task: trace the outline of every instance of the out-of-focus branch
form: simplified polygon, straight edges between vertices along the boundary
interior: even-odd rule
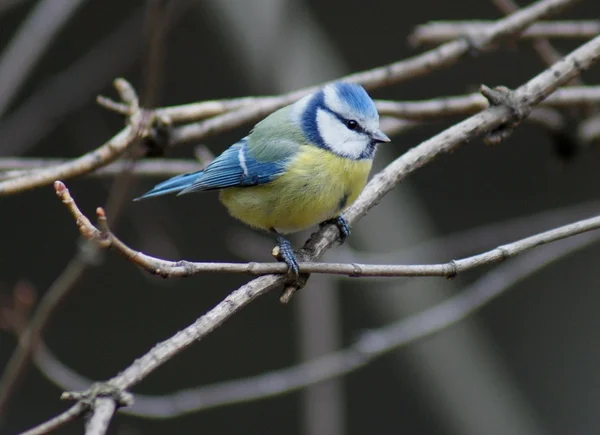
[[[135,166],[131,168],[131,174],[142,177],[170,177],[182,174],[202,170],[208,163],[190,159],[146,159],[136,161]],[[0,158],[0,180],[21,177],[34,173],[38,170],[42,169],[66,164],[71,160],[67,159],[21,158]],[[110,177],[118,175],[126,168],[127,163],[122,161],[117,161],[106,166],[93,171],[83,175],[98,177]]]
[[[54,311],[55,307],[62,301],[73,284],[79,280],[83,271],[83,265],[86,261],[86,253],[81,253],[74,258],[54,282],[41,300],[31,321],[25,329],[19,332],[19,340],[17,348],[11,356],[3,370],[0,380],[0,415],[3,414],[7,403],[27,363],[30,353],[39,341],[41,331],[50,319],[51,315]]]
[[[134,141],[147,135],[156,118],[152,113],[141,110],[135,92],[129,83],[122,79],[116,79],[115,85],[124,103],[130,106],[128,121],[129,125],[103,145],[95,150],[80,157],[69,161],[61,165],[40,170],[30,174],[0,182],[0,196],[11,194],[50,183],[55,179],[64,177],[68,178],[88,173],[117,159]]]
[[[491,21],[481,21],[435,21],[417,26],[413,32],[409,35],[409,41],[412,45],[417,46],[427,44],[436,44],[473,34],[479,33],[490,27]],[[518,36],[522,39],[552,38],[563,39],[586,39],[591,38],[600,33],[600,20],[576,20],[572,21],[558,21],[538,22],[533,24]],[[503,11],[506,13],[513,13],[514,10],[509,12]]]
[[[0,60],[0,119],[4,114],[37,62],[60,30],[85,0],[41,0],[30,13],[20,27],[9,45],[4,51]]]
[[[438,119],[443,117],[474,114],[489,107],[488,101],[479,93],[474,93],[466,95],[443,97],[419,101],[398,101],[374,100],[380,115],[420,121]],[[246,107],[262,104],[271,104],[278,98],[271,96],[264,97],[249,97],[230,100],[214,100],[156,109],[155,114],[161,118],[169,120],[172,124],[193,122],[230,112]],[[582,86],[561,89],[552,94],[541,104],[545,106],[560,107],[583,105],[600,102],[600,86]],[[126,108],[119,109],[105,99],[100,99],[101,104],[116,110],[125,110]]]
[[[560,59],[561,55],[545,37],[537,37],[533,39],[532,46],[546,65],[549,66],[556,62]],[[519,10],[519,5],[513,0],[492,0],[492,2],[500,11],[506,15],[510,15]],[[577,78],[574,84],[582,84],[579,78]],[[591,37],[598,35],[596,34]]]
[[[581,123],[578,128],[577,135],[578,137],[583,143],[596,142],[600,141],[600,115],[596,115]]]
[[[379,114],[414,120],[429,120],[449,116],[467,115],[479,112],[489,107],[489,101],[480,93],[473,93],[468,95],[436,98],[431,100],[399,102],[380,100],[376,102]],[[554,107],[558,108],[590,104],[600,102],[600,86],[582,86],[558,89],[540,104],[541,106]]]
[[[600,217],[594,217],[538,234],[512,243],[506,244],[489,251],[473,256],[452,261],[444,264],[428,265],[380,265],[301,262],[299,268],[301,273],[321,273],[345,275],[353,277],[370,276],[374,277],[431,276],[454,277],[459,273],[483,265],[502,261],[532,248],[584,232],[600,228]],[[150,272],[166,278],[175,277],[186,277],[205,272],[247,273],[252,275],[287,274],[288,266],[282,263],[239,263],[191,262],[183,260],[175,262],[159,259],[131,249],[110,232],[106,223],[106,216],[100,207],[97,211],[99,223],[97,228],[80,211],[63,182],[55,182],[56,193],[72,214],[82,235],[105,248],[112,248],[132,262]]]
[[[136,50],[139,44],[139,30],[141,23],[141,12],[137,10],[114,30],[65,69],[52,76],[41,86],[35,89],[31,96],[0,121],[0,154],[5,156],[22,154],[34,146],[40,139],[45,137],[71,112],[88,103],[90,99],[115,77],[119,75],[138,58]],[[79,83],[78,87],[72,84]],[[30,126],[35,125],[35,130]]]
[[[484,51],[491,49],[500,40],[520,32],[536,21],[559,12],[564,8],[579,0],[542,0],[535,3],[491,24],[484,32],[443,44],[437,48],[411,58],[370,70],[349,75],[340,79],[358,83],[369,89],[392,85],[453,64],[464,55],[473,50]],[[171,133],[171,145],[180,143],[203,139],[214,134],[237,127],[258,119],[318,89],[318,87],[310,87],[276,97],[275,99],[245,107],[207,120],[174,128]]]

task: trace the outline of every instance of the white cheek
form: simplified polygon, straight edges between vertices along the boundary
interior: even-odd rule
[[[350,130],[336,117],[330,113],[320,109],[317,112],[317,126],[322,138],[325,143],[334,153],[356,159],[360,157],[368,146],[370,142],[368,138],[361,134]]]

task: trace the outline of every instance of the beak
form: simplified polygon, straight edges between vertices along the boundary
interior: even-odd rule
[[[380,143],[387,142],[391,142],[390,138],[386,135],[380,130],[374,130],[370,135],[371,138],[376,142]]]

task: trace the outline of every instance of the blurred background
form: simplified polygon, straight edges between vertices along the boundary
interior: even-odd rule
[[[11,156],[71,158],[98,147],[122,128],[123,119],[95,104],[97,93],[117,98],[110,82],[124,76],[137,88],[144,106],[155,107],[250,95],[277,94],[396,61],[423,50],[411,48],[406,38],[416,25],[433,20],[497,19],[502,16],[491,1],[471,0],[447,1],[271,0],[130,0],[0,0],[0,159]],[[117,414],[109,432],[114,434],[247,433],[307,434],[596,434],[600,422],[600,339],[598,245],[592,245],[537,272],[464,321],[437,334],[402,347],[341,378],[279,396],[203,410],[173,419],[150,419]],[[597,192],[600,157],[597,148],[569,141],[570,129],[560,138],[531,123],[522,124],[506,142],[492,148],[477,140],[414,173],[356,225],[348,246],[368,262],[399,263],[438,262],[469,255],[600,212]],[[160,368],[132,391],[154,396],[268,372],[351,345],[362,333],[405,318],[463,290],[492,268],[482,268],[448,281],[440,278],[357,280],[313,276],[305,289],[286,306],[279,304],[277,291],[254,302],[205,339]],[[194,321],[249,278],[238,275],[209,274],[165,280],[149,275],[110,251],[99,255],[94,265],[87,265],[43,332],[44,342],[60,361],[83,376],[96,380],[108,379],[158,343]],[[91,217],[97,205],[119,213],[112,229],[132,247],[162,258],[213,261],[268,260],[273,242],[229,218],[213,193],[135,203],[130,201],[161,179],[122,177],[80,177],[66,182],[82,210]],[[72,219],[49,186],[0,198],[0,303],[8,304],[15,287],[28,285],[40,299],[78,252],[78,233]],[[488,53],[462,59],[458,64],[406,83],[371,92],[374,97],[395,100],[425,99],[473,92],[481,84],[516,87],[546,68],[527,41],[521,41]],[[31,365],[17,386],[0,421],[0,433],[16,433],[48,419],[68,406],[58,399],[62,391]],[[379,167],[456,121],[452,119],[419,127],[397,137],[377,154]],[[205,145],[216,154],[249,131],[249,125],[203,142],[173,148],[166,157],[193,158],[196,145]],[[560,19],[600,18],[600,3],[586,0],[560,15]],[[8,330],[0,332],[0,366],[4,367],[16,345],[15,335]],[[335,247],[325,258],[342,262],[350,250]],[[583,75],[586,84],[600,84],[600,67]],[[556,45],[565,54],[584,41],[557,41]],[[82,433],[80,420],[61,429],[57,433]],[[568,126],[575,128],[581,113],[568,112]],[[299,247],[309,233],[294,239]],[[26,42],[14,51],[19,36]]]

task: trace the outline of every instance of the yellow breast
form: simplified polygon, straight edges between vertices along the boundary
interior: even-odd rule
[[[255,228],[268,229],[274,228],[284,233],[302,230],[339,215],[346,208],[354,202],[365,186],[372,164],[372,159],[354,160],[340,157],[328,151],[312,146],[302,146],[299,152],[289,164],[285,173],[271,183],[258,186],[223,189],[219,197],[232,216]]]

